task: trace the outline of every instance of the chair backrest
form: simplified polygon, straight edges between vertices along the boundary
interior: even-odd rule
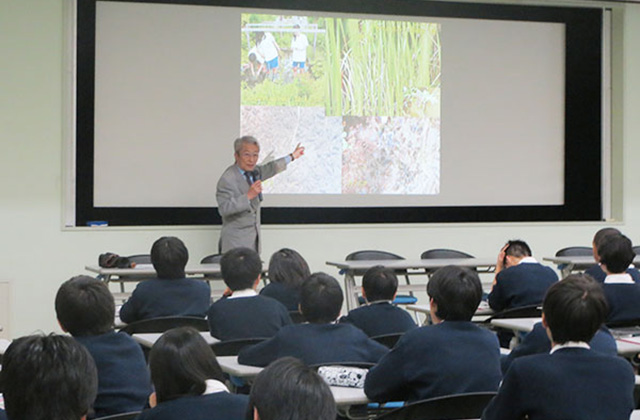
[[[371,337],[370,338],[384,345],[389,348],[393,348],[397,342],[403,335],[405,333],[393,333],[395,334],[390,334],[382,335]]]
[[[131,420],[137,417],[141,412],[139,411],[133,411],[135,412],[131,412],[116,414],[108,416],[97,418],[94,420]]]
[[[431,249],[423,252],[420,257],[422,259],[446,259],[469,258],[474,258],[474,256],[470,254],[461,251],[450,249],[438,248],[440,249]]]
[[[205,319],[196,317],[178,316],[171,317],[160,317],[137,321],[128,324],[119,330],[128,334],[143,333],[162,333],[170,329],[179,327],[188,326],[192,327],[199,331],[209,331],[209,325]]]
[[[211,346],[216,356],[235,356],[245,347],[257,344],[268,339],[269,338],[263,337],[253,338],[233,340],[223,341],[211,345]]]
[[[537,305],[532,305],[514,308],[509,309],[496,313],[487,319],[484,323],[490,323],[492,319],[522,318],[532,318],[541,317],[542,313],[542,308],[541,303]]]
[[[210,255],[206,256],[199,262],[202,264],[219,264],[223,254],[212,254]],[[207,274],[203,276],[206,279],[212,279],[219,280],[223,279],[221,274]]]
[[[591,247],[581,246],[573,246],[571,247],[566,247],[561,249],[557,251],[555,255],[556,257],[569,256],[593,256],[593,251]]]
[[[633,247],[633,251],[634,251],[636,255],[640,255],[640,246],[635,246]]]
[[[291,319],[294,324],[298,324],[306,322],[306,320],[302,313],[301,313],[298,311],[289,311],[289,314]]]
[[[126,257],[131,261],[137,264],[152,264],[150,254],[137,254],[135,255],[131,255]]]
[[[440,397],[414,402],[403,407],[384,414],[375,418],[382,420],[431,420],[454,419],[465,419],[480,418],[484,409],[496,394],[495,392],[479,392],[453,395]]]
[[[345,260],[350,261],[355,261],[378,260],[402,260],[406,258],[389,252],[376,250],[362,250],[360,251],[356,251],[351,253],[346,256]]]

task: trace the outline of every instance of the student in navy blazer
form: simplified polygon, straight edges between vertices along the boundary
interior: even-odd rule
[[[188,259],[188,251],[183,242],[175,237],[162,237],[153,244],[151,251],[151,260],[157,275],[157,279],[146,280],[139,283],[130,297],[120,310],[120,319],[126,323],[152,318],[170,316],[191,316],[204,318],[210,303],[210,287],[206,281],[185,278],[185,269]]]
[[[548,288],[558,280],[557,275],[554,270],[539,263],[532,256],[531,248],[523,241],[519,240],[511,240],[500,250],[496,266],[496,274],[492,289],[488,297],[488,303],[493,310],[498,311],[541,303]]]
[[[610,227],[603,228],[595,233],[592,244],[594,259],[599,263],[589,268],[584,273],[589,275],[599,282],[603,284],[607,275],[600,265],[600,258],[597,250],[599,246],[607,236],[614,235],[620,235],[622,234],[618,229]],[[640,273],[632,264],[626,269],[626,273],[629,274],[636,283],[640,283]]]
[[[506,356],[501,359],[502,372],[504,374],[515,359],[524,356],[542,353],[548,353],[551,349],[551,342],[548,336],[546,328],[540,323],[536,323],[532,331],[528,333],[516,347]],[[608,328],[603,325],[589,342],[589,346],[595,351],[608,356],[617,356],[617,345],[615,340]]]
[[[93,412],[89,412],[89,418],[106,416],[140,410],[145,406],[148,396],[152,392],[150,377],[145,358],[139,345],[127,333],[117,333],[113,330],[115,307],[114,298],[105,283],[89,276],[77,276],[63,283],[57,293],[55,300],[55,309],[59,323],[63,330],[69,333],[88,350],[95,362],[98,370],[98,393],[93,406]]]
[[[375,266],[366,271],[363,277],[362,295],[366,300],[367,304],[358,308],[351,310],[348,315],[341,317],[340,323],[349,322],[363,331],[370,337],[392,334],[403,333],[417,327],[411,316],[404,310],[393,305],[392,302],[396,295],[398,284],[397,276],[393,270],[380,266]]]
[[[285,306],[288,311],[298,311],[300,300],[300,288],[303,281],[311,274],[306,260],[296,251],[288,248],[283,248],[273,254],[270,259],[268,272],[269,276],[269,284],[260,291],[260,296],[270,297],[277,300]]]
[[[539,354],[516,359],[507,372],[496,397],[492,400],[483,413],[482,420],[506,420],[527,418],[531,420],[577,419],[608,420],[620,420],[629,418],[634,407],[633,394],[635,379],[631,365],[622,358],[603,355],[590,349],[588,344],[605,319],[607,312],[607,304],[601,288],[593,279],[584,275],[572,275],[550,287],[543,304],[543,325],[548,329],[552,342],[551,354]]]
[[[427,292],[430,298],[431,316],[435,325],[421,327],[407,332],[394,347],[367,375],[364,389],[368,398],[374,401],[413,401],[454,394],[474,392],[496,392],[501,379],[499,343],[494,333],[473,324],[471,319],[477,308],[482,296],[482,287],[477,273],[466,268],[447,266],[436,271],[427,284]]]
[[[264,337],[272,337],[284,326],[292,323],[287,309],[279,302],[274,299],[258,295],[255,289],[260,280],[262,268],[262,263],[257,252],[249,248],[234,248],[223,255],[220,261],[222,277],[228,289],[224,297],[213,303],[207,312],[207,317],[211,335],[223,341]]]
[[[177,419],[200,420],[244,420],[249,400],[246,395],[230,394],[224,383],[224,376],[211,348],[195,328],[183,327],[170,330],[163,334],[152,348],[149,357],[149,364],[155,391],[149,398],[151,409],[145,410],[136,418],[140,420],[173,420]]]
[[[315,273],[302,283],[300,309],[308,324],[290,325],[282,328],[273,338],[240,351],[238,358],[239,363],[256,366],[266,366],[273,361],[286,356],[293,356],[308,364],[320,364],[350,362],[361,362],[376,363],[388,350],[385,346],[372,340],[363,332],[352,325],[334,323],[340,313],[343,301],[343,295],[339,283],[332,277],[323,273]]]
[[[606,236],[599,245],[598,250],[601,266],[607,275],[602,286],[609,305],[609,314],[607,318],[608,324],[640,320],[640,284],[636,283],[626,269],[635,257],[631,241],[625,236],[620,234]]]

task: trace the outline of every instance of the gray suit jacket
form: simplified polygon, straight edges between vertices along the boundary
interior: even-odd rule
[[[220,241],[220,252],[222,253],[237,247],[248,247],[260,252],[260,202],[257,197],[250,201],[247,196],[249,189],[248,183],[240,171],[239,167],[234,164],[226,169],[218,181],[216,196],[219,214],[222,218],[222,227]],[[283,157],[259,166],[254,169],[260,173],[260,179],[265,180],[285,170],[286,166],[286,158]]]

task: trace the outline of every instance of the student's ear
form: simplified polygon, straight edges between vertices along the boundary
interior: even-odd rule
[[[257,278],[254,282],[253,287],[254,290],[258,288],[257,287],[261,279],[261,274],[259,274]]]
[[[433,324],[437,324],[442,321],[441,320],[437,315],[438,306],[436,302],[435,302],[433,298],[430,298],[430,317],[431,319]]]
[[[254,407],[253,412],[253,419],[256,420],[260,420],[259,414],[257,410],[258,409]]]
[[[302,309],[301,304],[298,304],[298,312],[301,314],[303,314],[303,310]]]
[[[63,325],[60,321],[59,319],[57,320],[60,327],[63,332],[67,333],[68,331]]]
[[[157,399],[156,392],[152,392],[154,393],[151,393],[148,399],[149,404],[150,408],[152,408],[156,407],[157,403]]]
[[[546,330],[547,335],[549,339],[552,344],[554,343],[552,336],[551,331],[548,325],[544,312],[542,314],[542,324],[543,326]]]

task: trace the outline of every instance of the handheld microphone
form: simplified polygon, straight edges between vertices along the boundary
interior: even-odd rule
[[[252,175],[254,182],[260,180],[261,180],[261,174],[259,170],[254,170],[252,173]],[[263,201],[263,196],[261,192],[258,194],[259,201]]]

